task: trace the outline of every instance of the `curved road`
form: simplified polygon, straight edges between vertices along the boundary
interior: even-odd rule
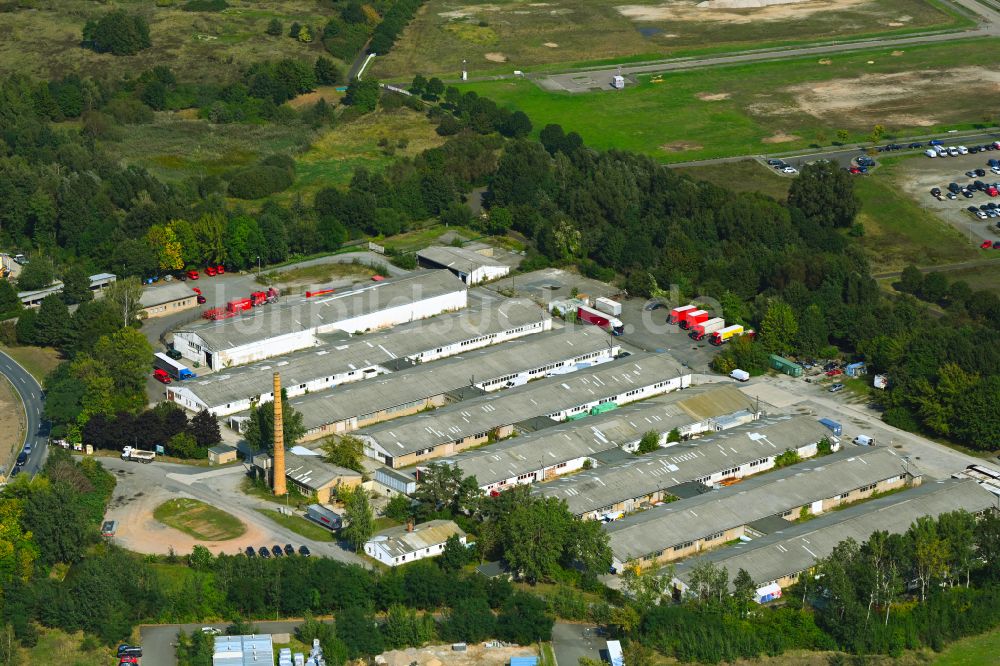
[[[25,408],[27,424],[25,444],[31,444],[32,450],[28,460],[19,473],[36,474],[44,464],[47,454],[47,445],[50,425],[43,418],[44,399],[41,387],[31,374],[9,356],[0,351],[0,373],[8,378],[20,396]]]

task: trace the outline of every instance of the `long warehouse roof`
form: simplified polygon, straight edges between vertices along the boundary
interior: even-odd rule
[[[676,578],[686,582],[695,566],[711,562],[728,570],[730,585],[740,569],[745,569],[758,586],[812,568],[820,558],[828,556],[840,541],[851,538],[860,543],[868,539],[876,530],[903,534],[920,516],[939,516],[944,513],[960,510],[978,513],[995,505],[996,498],[972,480],[943,480],[925,483],[919,487],[826,514],[808,522],[795,524],[749,542],[713,551],[686,560],[676,566]]]
[[[905,473],[904,462],[890,450],[877,448],[866,451],[845,451],[751,478],[737,485],[659,506],[606,525],[612,551],[621,562],[649,554],[706,536],[782,513],[790,509],[854,490]],[[915,470],[910,465],[910,474],[916,474]]]
[[[599,466],[572,476],[538,486],[537,493],[565,500],[571,512],[578,515],[610,505],[697,480],[709,475],[817,442],[831,432],[810,416],[786,417],[775,417],[728,430],[708,438],[682,443],[609,466]]]
[[[606,350],[612,343],[609,335],[598,327],[575,327],[541,334],[495,346],[471,351],[428,365],[422,365],[335,389],[292,398],[289,404],[303,415],[303,424],[309,430],[328,424],[411,403],[465,388],[473,384],[545,367],[547,365]]]
[[[494,306],[440,315],[431,319],[411,322],[387,330],[280,356],[207,375],[182,385],[208,406],[215,406],[270,393],[273,372],[281,371],[283,386],[293,386],[359,369],[390,363],[396,359],[413,357],[427,351],[488,335],[496,334],[547,319],[549,315],[528,299],[511,299]]]
[[[626,391],[681,377],[690,373],[671,357],[663,354],[641,354],[604,364],[595,369],[546,379],[442,408],[428,414],[421,414],[363,429],[358,434],[367,436],[391,456],[400,456],[461,439],[501,426],[512,424],[534,417],[552,414]]]
[[[333,325],[338,322],[395,307],[403,306],[466,289],[464,283],[448,270],[416,271],[408,275],[313,299],[300,298],[261,307],[237,317],[216,321],[207,321],[180,328],[176,333],[197,334],[212,350],[221,351],[280,336]]]
[[[576,421],[569,422],[502,442],[487,448],[461,453],[442,461],[458,466],[465,476],[475,476],[481,487],[563,462],[634,443],[648,431],[666,432],[708,419],[752,409],[752,403],[743,393],[730,385],[702,385]],[[695,405],[697,412],[692,413],[689,405]]]

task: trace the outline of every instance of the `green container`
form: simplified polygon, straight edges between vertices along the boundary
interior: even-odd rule
[[[592,415],[596,415],[600,414],[617,409],[618,406],[617,403],[611,402],[600,404],[592,408],[589,412]]]
[[[774,354],[769,356],[769,364],[771,368],[793,377],[801,377],[803,373],[802,367],[789,360]]]

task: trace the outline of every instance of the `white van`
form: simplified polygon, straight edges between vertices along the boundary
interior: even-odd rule
[[[750,373],[740,369],[736,369],[731,372],[729,376],[734,379],[741,382],[747,382],[750,378]]]
[[[864,435],[858,435],[852,440],[853,444],[861,446],[875,446],[875,439],[872,437]]]

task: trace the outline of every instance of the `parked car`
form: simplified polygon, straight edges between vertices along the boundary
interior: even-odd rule
[[[220,629],[210,626],[206,626],[201,628],[201,632],[204,634],[213,636],[220,635],[223,633]]]
[[[976,176],[981,177],[985,177],[986,173],[985,169],[979,168],[977,168],[974,172]]]
[[[992,247],[994,249],[1000,249],[1000,241],[994,241]]]
[[[958,196],[955,192],[950,192],[946,195],[949,200],[955,200],[959,197]]]
[[[205,272],[209,277],[213,277],[216,275],[216,271],[214,267],[213,266],[209,266],[205,268]]]
[[[272,548],[272,552],[275,557],[279,557],[283,556],[284,553],[282,547],[279,545],[275,544]]]
[[[825,373],[828,377],[832,377],[842,375],[844,371],[840,368],[835,368],[831,370],[830,370]]]
[[[200,276],[198,271],[193,269],[188,271],[187,272],[187,278],[191,280],[198,280]]]
[[[219,275],[225,274],[226,272],[224,265],[220,264],[219,264],[215,266],[216,274]]]
[[[991,249],[992,247],[992,242],[987,240],[981,243],[981,249]]]
[[[167,372],[158,368],[153,371],[153,378],[162,383],[166,385],[171,383],[171,378]]]
[[[170,358],[175,360],[179,360],[182,358],[182,354],[174,348],[171,348],[166,351],[166,355]]]
[[[914,142],[909,144],[908,148],[913,149],[919,148],[923,147],[923,144],[919,142]]]
[[[300,556],[305,557],[309,557],[311,553],[308,547],[304,545],[303,545],[299,547],[298,552]]]
[[[831,385],[828,391],[832,393],[840,392],[840,391],[844,390],[845,386],[843,383],[836,383]]]
[[[791,166],[787,166],[782,169],[782,173],[789,174],[795,174],[799,173],[797,169]]]
[[[246,556],[251,558],[256,556],[256,552],[252,546],[248,546],[245,550],[245,554]]]
[[[266,559],[271,557],[271,553],[266,546],[263,546],[258,549],[259,556]]]
[[[204,296],[200,295],[196,295],[196,300],[198,304],[204,304],[208,301],[207,300]]]
[[[286,544],[284,547],[284,553],[286,556],[290,556],[295,554],[295,550],[294,547],[290,544]]]

